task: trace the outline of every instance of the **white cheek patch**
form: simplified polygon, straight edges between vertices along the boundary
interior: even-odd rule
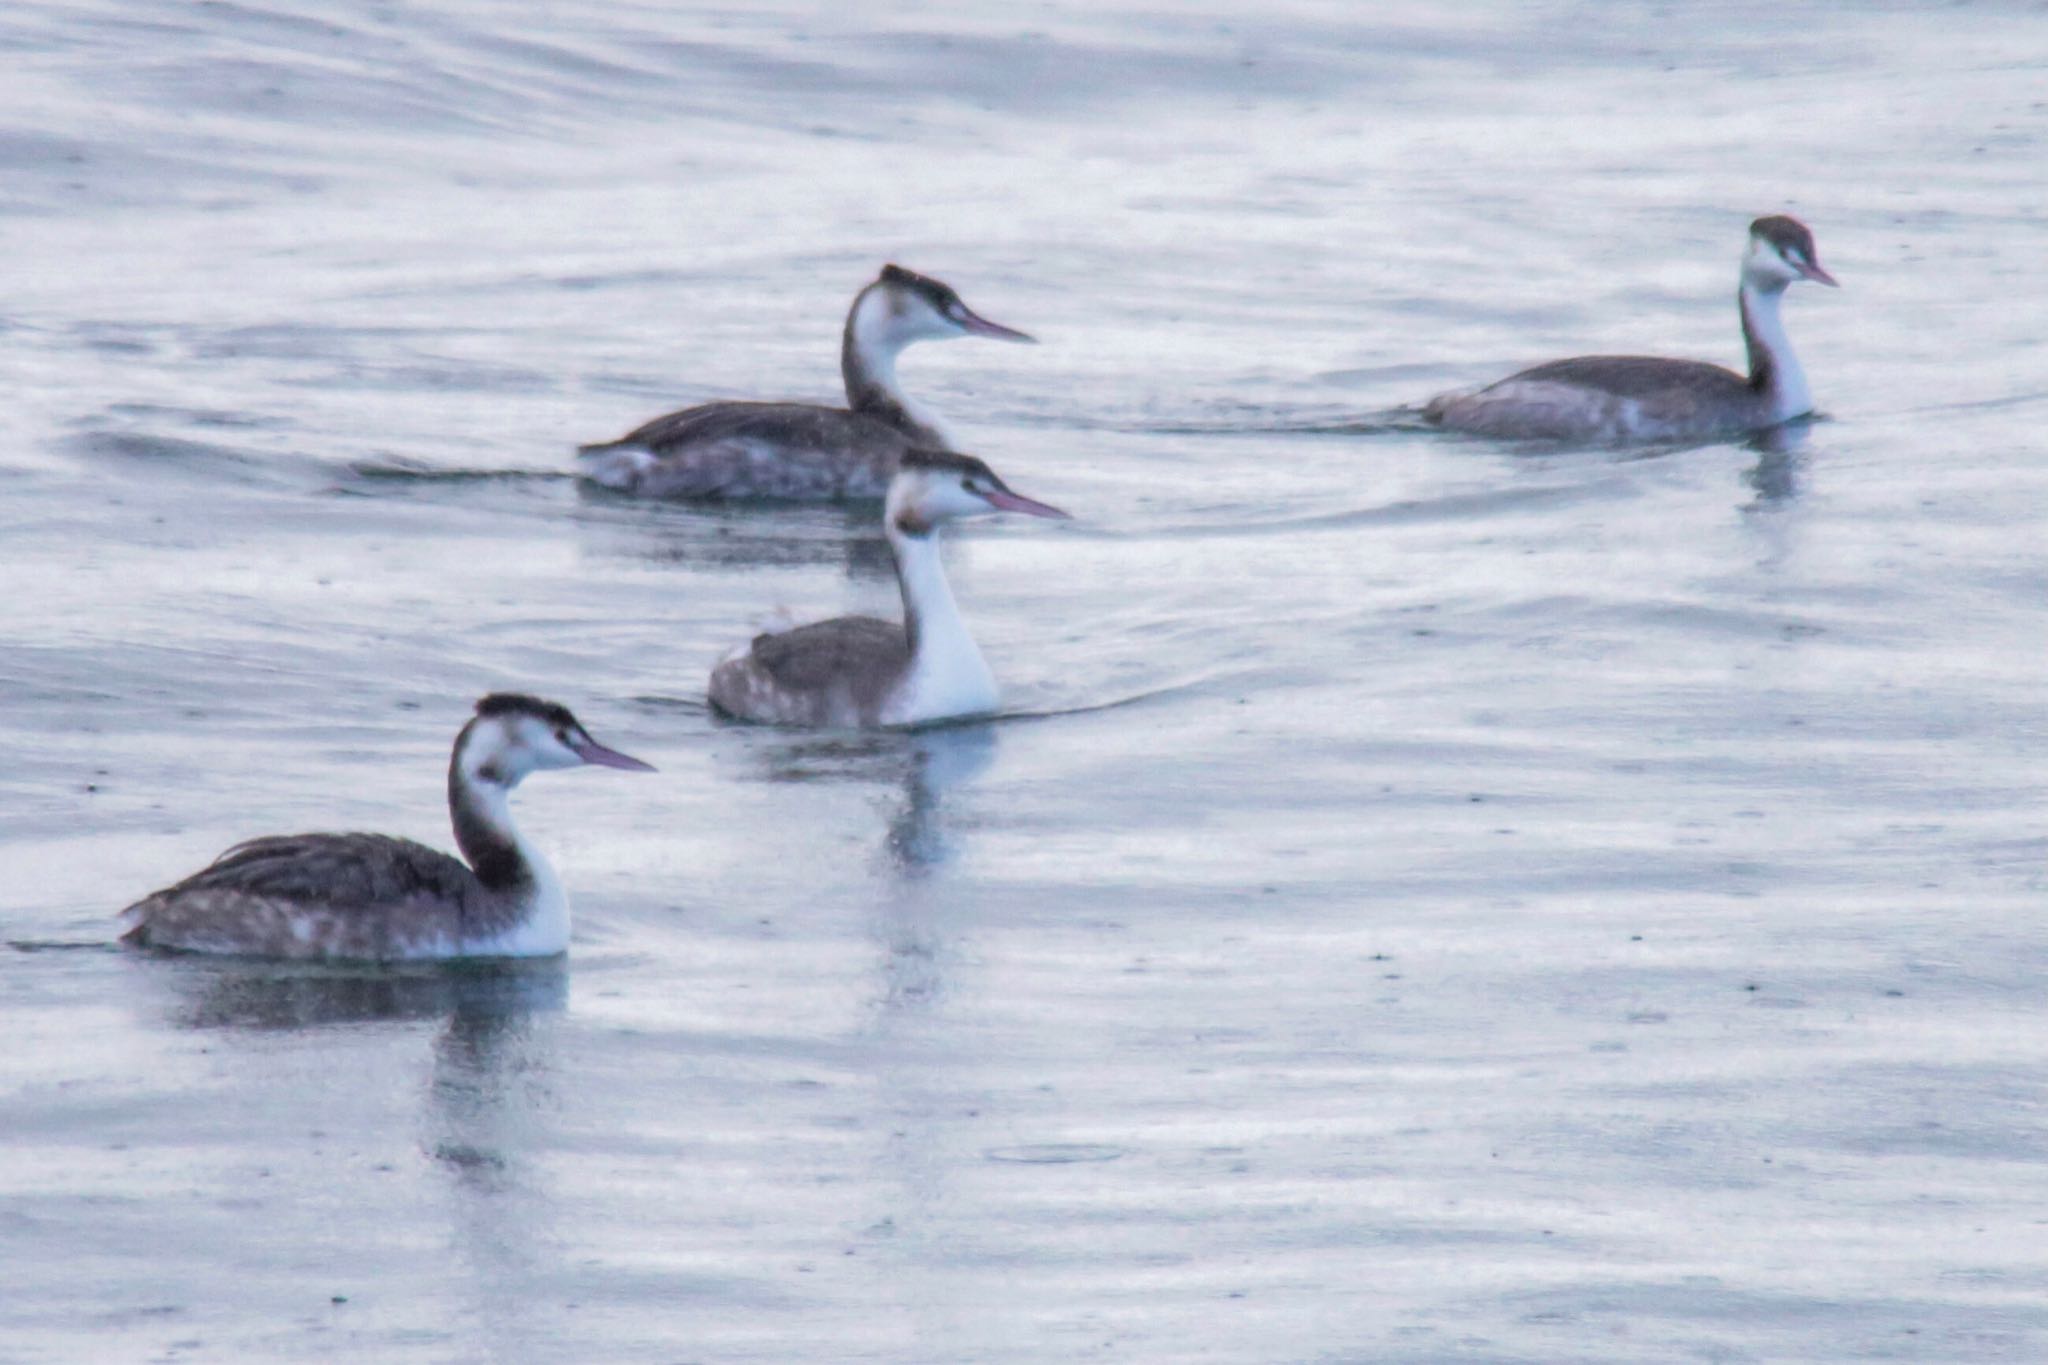
[[[862,299],[855,311],[853,328],[857,345],[868,358],[871,366],[882,367],[898,351],[917,341],[956,335],[960,327],[944,317],[919,295],[908,293],[893,295],[885,289],[872,289]]]
[[[1786,245],[1779,248],[1777,253],[1780,264],[1789,279],[1802,279],[1808,277],[1809,263],[1806,253],[1797,245]]]
[[[1744,273],[1755,278],[1781,283],[1801,278],[1803,271],[1786,260],[1789,253],[1764,239],[1753,237],[1744,259]]]
[[[954,335],[961,326],[945,312],[935,307],[921,296],[911,296],[906,302],[906,314],[903,324],[907,339],[919,340]]]
[[[853,329],[858,343],[864,347],[889,346],[899,322],[886,289],[874,288],[865,293],[856,308]]]

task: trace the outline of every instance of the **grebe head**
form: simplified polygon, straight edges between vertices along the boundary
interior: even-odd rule
[[[467,724],[457,742],[456,765],[470,780],[511,789],[531,772],[591,764],[632,771],[654,771],[651,765],[597,743],[566,707],[524,694],[493,693],[476,702],[476,716]]]
[[[897,349],[917,341],[972,335],[1030,344],[1035,338],[982,317],[969,308],[950,285],[892,264],[884,266],[875,282],[864,291],[855,321],[870,343]]]
[[[1839,283],[1819,264],[1812,233],[1802,222],[1789,216],[1775,215],[1757,219],[1751,225],[1748,249],[1744,257],[1743,272],[1744,281],[1764,290],[1780,290],[1798,280],[1808,280],[1835,287]]]
[[[944,522],[1007,512],[1056,519],[1071,519],[1065,511],[1014,492],[986,463],[976,457],[935,450],[917,450],[904,453],[888,493],[887,514],[889,524],[906,535],[924,536]]]

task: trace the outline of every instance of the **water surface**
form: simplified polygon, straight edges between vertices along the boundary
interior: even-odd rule
[[[12,266],[0,326],[12,417],[0,439],[0,698],[5,1162],[0,1164],[0,1356],[9,1360],[1216,1361],[2038,1360],[2048,1355],[2048,1069],[2044,1062],[2043,575],[2048,18],[2029,7],[1270,5],[817,6],[24,3],[0,13],[0,226]],[[1020,489],[1076,512],[1073,525],[978,525],[950,550],[956,585],[1008,697],[1001,720],[921,735],[813,736],[720,725],[700,703],[709,665],[764,616],[892,608],[886,553],[860,511],[642,506],[578,488],[567,453],[678,404],[721,396],[831,398],[845,301],[887,259],[936,274],[1043,347],[924,346],[905,381]],[[661,774],[543,776],[518,803],[577,896],[567,964],[395,973],[144,958],[111,949],[113,910],[251,833],[345,826],[446,841],[440,770],[471,698],[498,687],[549,694]],[[1789,442],[1646,453],[1511,449],[1417,430],[1412,404],[1574,350],[1739,358],[1733,275],[1750,216],[1801,215],[1844,289],[1795,291],[1787,317],[1828,417]]]

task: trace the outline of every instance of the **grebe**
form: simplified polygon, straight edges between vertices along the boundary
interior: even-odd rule
[[[974,335],[1029,344],[1033,337],[978,316],[945,283],[890,264],[856,296],[845,323],[841,356],[848,408],[795,403],[713,402],[656,418],[615,441],[582,446],[578,458],[584,477],[616,491],[656,498],[760,498],[817,500],[883,497],[902,453],[918,447],[948,448],[952,443],[936,421],[900,392],[895,371],[898,354],[916,341]]]
[[[456,840],[468,863],[406,839],[366,833],[319,833],[256,838],[229,849],[207,868],[121,911],[137,921],[122,940],[138,946],[299,959],[415,960],[466,957],[541,957],[565,952],[569,933],[569,903],[551,866],[515,829],[509,809],[510,792],[530,772],[591,764],[633,771],[653,771],[650,765],[596,743],[566,708],[523,694],[493,694],[482,698],[454,742],[447,791]]]
[[[709,699],[723,713],[743,720],[812,726],[859,727],[910,725],[991,712],[999,695],[992,675],[961,617],[942,567],[937,532],[948,521],[1006,512],[1067,520],[1064,511],[1015,493],[978,458],[931,450],[906,451],[888,488],[883,525],[894,558],[905,614],[900,624],[869,617],[844,617],[758,636],[717,665],[710,678]]]
[[[1704,362],[1633,356],[1590,356],[1551,362],[1519,373],[1476,392],[1443,394],[1426,405],[1425,417],[1448,428],[1486,436],[1614,443],[1700,439],[1765,429],[1810,413],[1813,405],[1805,376],[1780,319],[1786,286],[1803,279],[1835,287],[1837,282],[1819,263],[1810,229],[1792,217],[1779,215],[1754,220],[1743,260],[1738,300],[1749,362],[1748,377]]]

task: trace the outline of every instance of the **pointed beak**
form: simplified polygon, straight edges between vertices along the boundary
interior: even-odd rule
[[[994,489],[983,495],[986,501],[998,510],[1051,519],[1069,520],[1073,518],[1061,509],[1015,493],[1007,489]]]
[[[652,765],[599,744],[586,737],[579,742],[572,742],[570,747],[584,763],[628,771],[648,772],[657,771]]]
[[[1806,279],[1832,287],[1839,287],[1838,282],[1833,276],[1816,262],[1811,262],[1799,266],[1802,276]]]
[[[963,305],[959,316],[956,320],[967,334],[1020,343],[1036,344],[1036,339],[1028,334],[999,324],[982,317]]]

